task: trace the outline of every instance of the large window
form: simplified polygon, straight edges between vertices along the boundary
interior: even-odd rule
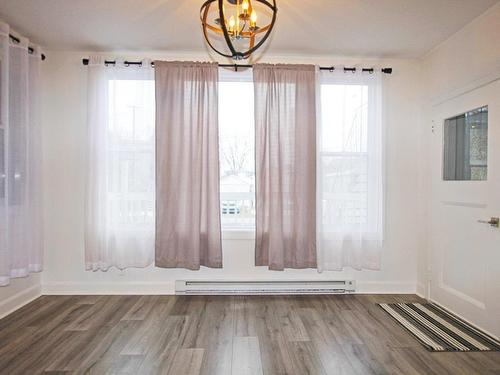
[[[368,226],[370,220],[377,222],[380,215],[378,208],[382,193],[379,189],[380,183],[380,145],[377,140],[373,110],[376,104],[371,102],[375,96],[368,84],[344,83],[324,81],[320,86],[321,119],[319,128],[318,161],[323,219],[325,225],[333,227],[356,225]],[[109,188],[110,197],[109,208],[117,224],[154,223],[154,80],[112,80],[109,87],[110,106],[109,111]],[[237,72],[221,70],[219,78],[219,136],[221,221],[223,230],[253,230],[255,226],[255,151],[254,122],[254,89],[251,71]]]
[[[321,84],[322,131],[320,143],[320,166],[323,177],[322,181],[324,205],[328,206],[325,211],[333,213],[336,217],[331,220],[345,224],[361,224],[367,222],[368,186],[367,130],[368,90],[366,85]]]
[[[108,169],[108,212],[110,223],[113,227],[125,229],[138,229],[142,226],[149,227],[154,223],[155,214],[154,209],[155,141],[154,80],[109,80],[109,107],[107,151]]]
[[[251,73],[241,72],[235,73],[221,70],[219,86],[219,129],[220,151],[220,180],[222,229],[227,230],[252,230],[255,226],[255,170],[254,127],[254,91]]]
[[[347,233],[355,229],[357,233],[381,233],[383,218],[383,152],[381,112],[381,95],[379,82],[375,76],[367,75],[350,76],[346,75],[324,74],[322,78],[320,89],[320,100],[321,108],[320,115],[318,151],[318,165],[320,206],[322,229],[328,231],[333,230]]]

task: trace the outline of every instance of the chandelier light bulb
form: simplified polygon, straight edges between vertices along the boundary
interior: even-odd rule
[[[250,18],[251,23],[251,27],[256,27],[257,18],[257,14],[255,10],[252,10],[252,12]]]
[[[243,0],[242,4],[242,8],[245,15],[248,13],[249,7],[249,1],[247,0]]]
[[[234,16],[231,16],[229,20],[228,27],[229,25],[229,27],[228,31],[233,32],[234,30],[235,24],[235,20]]]

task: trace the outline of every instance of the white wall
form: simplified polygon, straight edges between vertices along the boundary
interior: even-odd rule
[[[360,292],[377,292],[414,293],[416,289],[417,273],[417,254],[422,247],[422,198],[418,192],[419,181],[421,173],[419,114],[421,72],[419,62],[412,60],[373,61],[343,58],[275,56],[266,61],[307,62],[323,64],[360,64],[364,66],[393,66],[394,74],[387,77],[387,235],[381,271],[362,271],[326,272],[320,274],[313,270],[289,270],[282,272],[269,271],[263,267],[254,267],[254,242],[250,240],[237,240],[223,239],[224,268],[220,270],[203,269],[195,272],[191,271],[153,268],[143,269],[113,270],[106,272],[85,272],[84,265],[83,222],[84,176],[84,142],[86,131],[86,67],[82,66],[81,58],[89,56],[88,52],[74,53],[47,51],[48,60],[43,64],[44,93],[43,104],[43,139],[44,151],[43,170],[45,178],[45,270],[42,278],[43,292],[51,293],[173,293],[174,280],[186,278],[221,279],[330,279],[353,278],[358,281]],[[207,59],[203,55],[198,57],[189,54],[161,55],[165,59]],[[139,55],[128,55],[136,60]],[[156,57],[151,53],[144,56]]]
[[[422,176],[430,176],[430,151],[432,139],[432,115],[434,107],[444,104],[461,95],[485,86],[494,81],[500,79],[500,4],[497,4],[436,47],[422,59],[423,88],[422,107],[422,127],[423,136],[421,145],[425,159],[422,165]],[[419,253],[418,264],[418,285],[424,292],[427,281],[428,270],[433,266],[430,262],[430,251],[434,245],[433,240],[439,235],[437,226],[424,225],[426,250]],[[431,223],[433,212],[437,208],[431,205],[435,200],[433,195],[431,178],[421,179],[423,195],[426,199],[427,204],[424,222]],[[463,108],[456,108],[455,114],[459,114]]]
[[[467,89],[472,89],[479,83],[490,79],[500,72],[500,4],[497,4],[439,45],[424,57],[422,61],[426,85],[425,90],[427,99],[434,103],[449,99],[451,95],[456,95]]]

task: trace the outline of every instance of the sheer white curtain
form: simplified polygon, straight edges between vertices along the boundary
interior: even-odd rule
[[[155,193],[154,175],[155,165],[154,73],[149,61],[143,61],[142,65],[137,67],[126,67],[119,63],[114,66],[105,66],[103,57],[91,56],[88,68],[88,120],[87,167],[85,211],[85,251],[86,269],[107,271],[111,266],[121,269],[129,267],[145,267],[153,263],[154,257],[154,234],[155,218],[154,211]]]
[[[20,36],[20,43],[12,43],[9,37],[10,29],[7,24],[0,22],[0,226],[0,286],[8,286],[11,278],[28,276],[32,272],[40,272],[42,268],[43,248],[41,210],[42,194],[41,171],[41,141],[38,104],[39,98],[39,79],[40,49],[34,45],[34,54],[28,54],[29,40]]]
[[[320,103],[318,129],[317,186],[317,224],[318,270],[340,270],[347,266],[356,269],[380,269],[384,227],[384,167],[382,105],[382,80],[381,73],[360,73],[323,71],[319,73],[319,89]]]

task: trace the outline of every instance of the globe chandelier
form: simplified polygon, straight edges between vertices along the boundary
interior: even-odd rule
[[[252,0],[206,0],[200,10],[200,17],[206,42],[214,51],[223,56],[237,60],[247,59],[258,49],[263,45],[268,38],[275,24],[277,11],[276,0]]]

